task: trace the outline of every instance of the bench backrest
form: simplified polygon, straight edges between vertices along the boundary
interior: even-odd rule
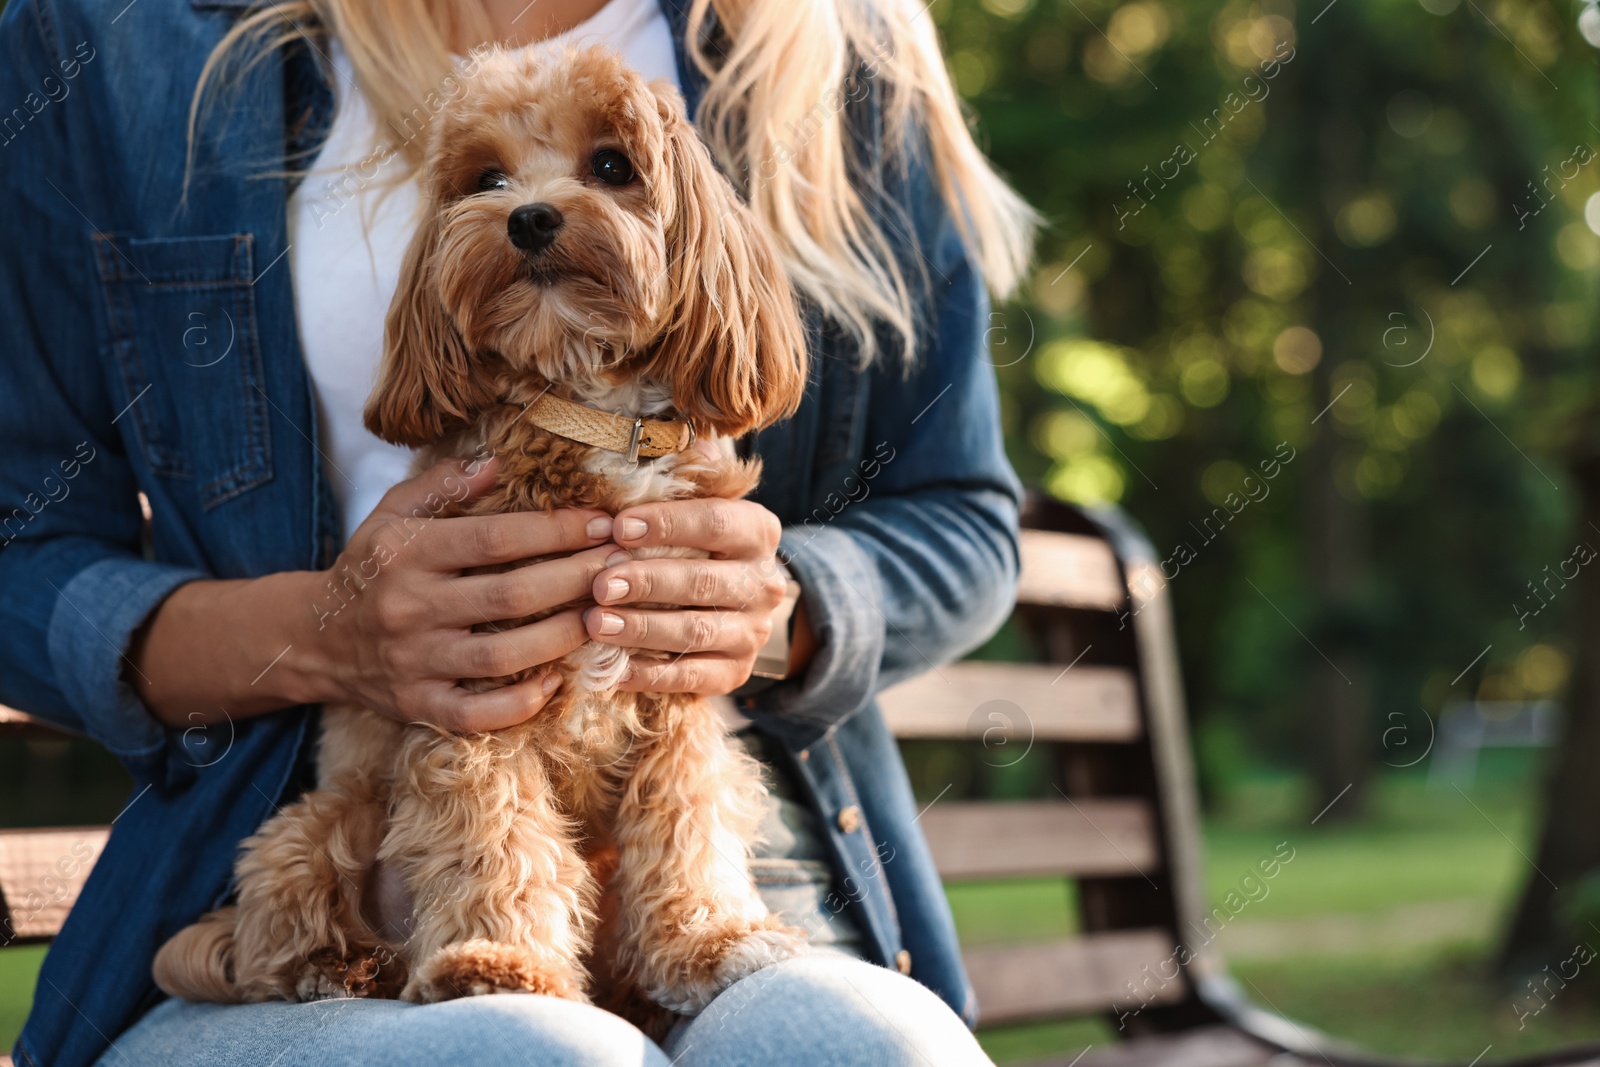
[[[107,838],[108,826],[0,830],[0,948],[49,941],[60,929]],[[68,735],[18,711],[0,705],[0,741],[12,743],[40,742],[51,747],[60,747]]]
[[[1109,1012],[1136,1030],[1159,1029],[1194,1007],[1194,992],[1185,975],[1208,965],[1177,948],[1204,913],[1198,812],[1170,609],[1157,558],[1147,542],[1119,512],[1086,512],[1052,502],[1035,502],[1025,518],[1020,587],[1013,622],[1041,662],[1015,663],[965,661],[927,673],[884,692],[880,703],[899,739],[964,741],[978,751],[1028,751],[1027,758],[1050,760],[1050,799],[1019,801],[933,799],[920,820],[946,883],[1049,876],[1077,882],[1079,936],[968,948],[965,959],[977,992],[983,1026]]]

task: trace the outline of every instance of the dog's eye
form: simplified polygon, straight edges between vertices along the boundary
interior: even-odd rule
[[[595,153],[591,163],[593,175],[606,184],[616,186],[626,185],[634,179],[634,172],[631,162],[619,151],[608,149]]]
[[[504,189],[509,186],[509,180],[503,172],[496,168],[488,168],[481,173],[478,179],[477,187],[479,192],[487,192]]]

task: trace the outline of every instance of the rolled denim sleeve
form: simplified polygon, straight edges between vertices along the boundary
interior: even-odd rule
[[[909,371],[894,357],[881,358],[870,375],[864,461],[835,495],[845,503],[831,520],[788,527],[780,548],[799,584],[819,651],[803,675],[758,695],[753,707],[813,732],[827,729],[862,708],[881,689],[958,657],[981,643],[1003,623],[1013,605],[1019,568],[1018,523],[1021,488],[1005,454],[995,371],[989,360],[990,307],[984,284],[926,167],[913,163],[904,174],[897,198],[904,211],[890,214],[888,230],[913,239],[907,272],[919,297],[918,356]]]
[[[48,658],[60,680],[66,705],[79,714],[83,730],[100,741],[111,751],[131,760],[157,753],[166,744],[165,730],[149,713],[125,679],[124,667],[129,638],[177,586],[205,574],[176,567],[113,556],[99,560],[77,573],[61,591],[47,629]],[[136,673],[130,663],[127,673]]]
[[[880,576],[869,550],[843,529],[829,526],[813,531],[797,527],[786,528],[779,550],[801,587],[809,621],[817,643],[817,653],[805,673],[798,679],[763,693],[757,705],[764,710],[824,730],[842,716],[829,714],[829,709],[855,708],[874,692],[886,644],[886,629],[875,605],[881,603]]]
[[[131,637],[162,598],[200,572],[141,559],[138,486],[122,435],[132,421],[119,418],[130,402],[98,357],[106,341],[98,324],[91,217],[106,210],[89,199],[78,180],[92,147],[92,112],[80,97],[95,67],[73,62],[56,37],[57,22],[42,16],[39,0],[14,0],[0,18],[0,101],[23,101],[31,116],[22,127],[6,127],[0,154],[0,290],[0,459],[0,697],[1,702],[102,741],[134,769],[163,745],[164,731],[121,679]],[[95,220],[110,229],[115,219]]]

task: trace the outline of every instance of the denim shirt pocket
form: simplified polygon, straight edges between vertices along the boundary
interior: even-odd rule
[[[208,510],[272,479],[268,414],[254,300],[254,239],[249,234],[140,238],[125,234],[96,234],[96,262],[110,330],[113,356],[126,390],[125,416],[130,419],[144,460],[158,477],[193,482],[202,506]]]

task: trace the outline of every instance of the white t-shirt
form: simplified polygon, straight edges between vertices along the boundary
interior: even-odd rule
[[[348,55],[335,39],[331,45],[336,112],[328,138],[288,205],[289,258],[300,338],[318,407],[326,473],[341,510],[343,532],[346,539],[392,486],[409,475],[413,452],[382,441],[367,431],[361,418],[382,354],[384,321],[396,289],[404,252],[417,226],[418,186],[414,175],[398,186],[360,180],[363,174],[371,175],[375,128],[373,115],[355,82]],[[657,0],[611,0],[595,15],[562,35],[527,46],[535,51],[572,43],[599,43],[616,51],[648,81],[664,78],[679,85],[670,29]],[[388,166],[404,166],[398,156]]]

